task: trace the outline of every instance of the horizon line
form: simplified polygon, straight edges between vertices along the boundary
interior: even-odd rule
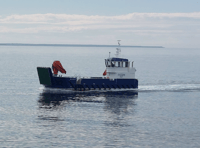
[[[41,44],[25,43],[0,43],[0,46],[53,46],[68,47],[66,46],[71,47],[130,47],[137,48],[135,47],[140,48],[165,48],[162,46],[141,46],[125,45],[120,45],[122,46],[114,45],[106,45],[90,44]]]

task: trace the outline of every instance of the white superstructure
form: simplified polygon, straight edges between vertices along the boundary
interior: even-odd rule
[[[129,61],[128,59],[124,58],[120,58],[120,51],[121,53],[120,44],[120,40],[118,40],[119,48],[116,48],[117,52],[116,50],[116,57],[112,57],[112,59],[109,54],[109,58],[105,59],[106,71],[106,77],[109,77],[111,79],[133,79],[135,78],[135,74],[136,70],[133,66],[133,61]]]

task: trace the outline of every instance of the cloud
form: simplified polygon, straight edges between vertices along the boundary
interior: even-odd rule
[[[137,23],[137,21],[154,20],[159,20],[178,19],[182,18],[189,19],[200,19],[200,12],[195,12],[193,13],[133,13],[124,15],[114,16],[100,16],[96,15],[92,16],[82,15],[78,15],[58,14],[50,14],[52,13],[44,14],[40,14],[20,15],[13,15],[7,16],[3,18],[1,16],[0,20],[0,24],[37,24],[66,25],[81,25],[105,23],[109,23],[124,22],[130,22]]]
[[[44,14],[40,14],[20,15],[13,15],[2,18],[0,20],[1,23],[44,23],[52,23],[65,22],[65,23],[70,21],[87,22],[89,23],[94,22],[111,21],[133,20],[149,18],[155,18],[159,19],[170,18],[193,18],[200,19],[200,12],[195,12],[191,13],[133,13],[124,15],[114,16],[102,16],[96,15],[92,16],[82,15],[78,15],[58,14],[50,14],[52,13]]]
[[[114,16],[105,16],[93,15],[94,16],[81,15],[56,14],[49,13],[47,14],[41,14],[19,15],[12,15],[4,17],[0,16],[0,32],[30,33],[38,33],[42,31],[45,32],[65,32],[74,31],[74,32],[82,30],[89,30],[114,29],[118,29],[122,31],[124,29],[128,29],[134,31],[137,29],[138,31],[152,30],[163,28],[169,30],[169,29],[178,27],[179,28],[185,26],[191,26],[189,27],[200,25],[200,12],[194,12],[192,13],[132,13],[124,15]]]
[[[142,42],[142,38],[145,38],[149,40],[148,45],[152,39],[157,40],[159,44],[159,39],[163,43],[167,41],[177,40],[181,43],[189,42],[190,39],[193,44],[199,41],[200,33],[200,12],[194,12],[192,13],[132,13],[124,15],[111,16],[87,15],[80,15],[58,14],[54,14],[50,13],[46,14],[38,14],[20,15],[0,16],[0,33],[9,34],[15,33],[22,34],[36,34],[40,35],[40,33],[47,34],[50,38],[52,32],[55,36],[55,33],[63,34],[62,33],[81,33],[83,39],[86,36],[91,39],[92,38],[100,36],[104,36],[104,38],[111,35],[117,37],[120,33],[120,36],[127,36],[127,40],[130,38],[142,37],[138,41]],[[88,32],[93,32],[89,35]]]

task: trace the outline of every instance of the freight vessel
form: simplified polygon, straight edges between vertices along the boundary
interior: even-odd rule
[[[133,61],[130,61],[126,58],[121,58],[120,55],[121,51],[120,46],[120,40],[118,40],[119,47],[117,48],[116,49],[116,56],[114,57],[110,57],[110,53],[109,52],[109,57],[105,60],[105,64],[106,68],[103,74],[103,77],[88,77],[90,78],[84,77],[71,77],[59,76],[57,72],[66,73],[65,69],[64,69],[59,61],[54,61],[52,68],[48,67],[37,67],[37,70],[39,78],[40,84],[41,84],[48,88],[60,88],[77,91],[94,90],[120,89],[137,89],[138,87],[138,81],[135,77],[135,74],[136,70],[133,65]]]

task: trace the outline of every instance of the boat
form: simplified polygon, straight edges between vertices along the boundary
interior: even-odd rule
[[[109,51],[109,57],[105,60],[105,64],[106,68],[103,74],[103,77],[71,77],[67,77],[60,75],[58,75],[58,72],[65,73],[67,72],[65,70],[60,62],[61,61],[54,61],[52,67],[53,68],[47,67],[37,67],[37,70],[40,84],[44,85],[47,88],[58,88],[76,91],[98,90],[109,90],[113,89],[117,90],[126,89],[137,89],[138,87],[138,79],[135,78],[135,74],[136,70],[134,66],[133,65],[134,61],[130,61],[126,58],[121,58],[120,55],[121,51],[120,44],[120,40],[118,40],[118,44],[119,46],[120,47],[116,48],[116,52],[115,57],[111,57]]]

